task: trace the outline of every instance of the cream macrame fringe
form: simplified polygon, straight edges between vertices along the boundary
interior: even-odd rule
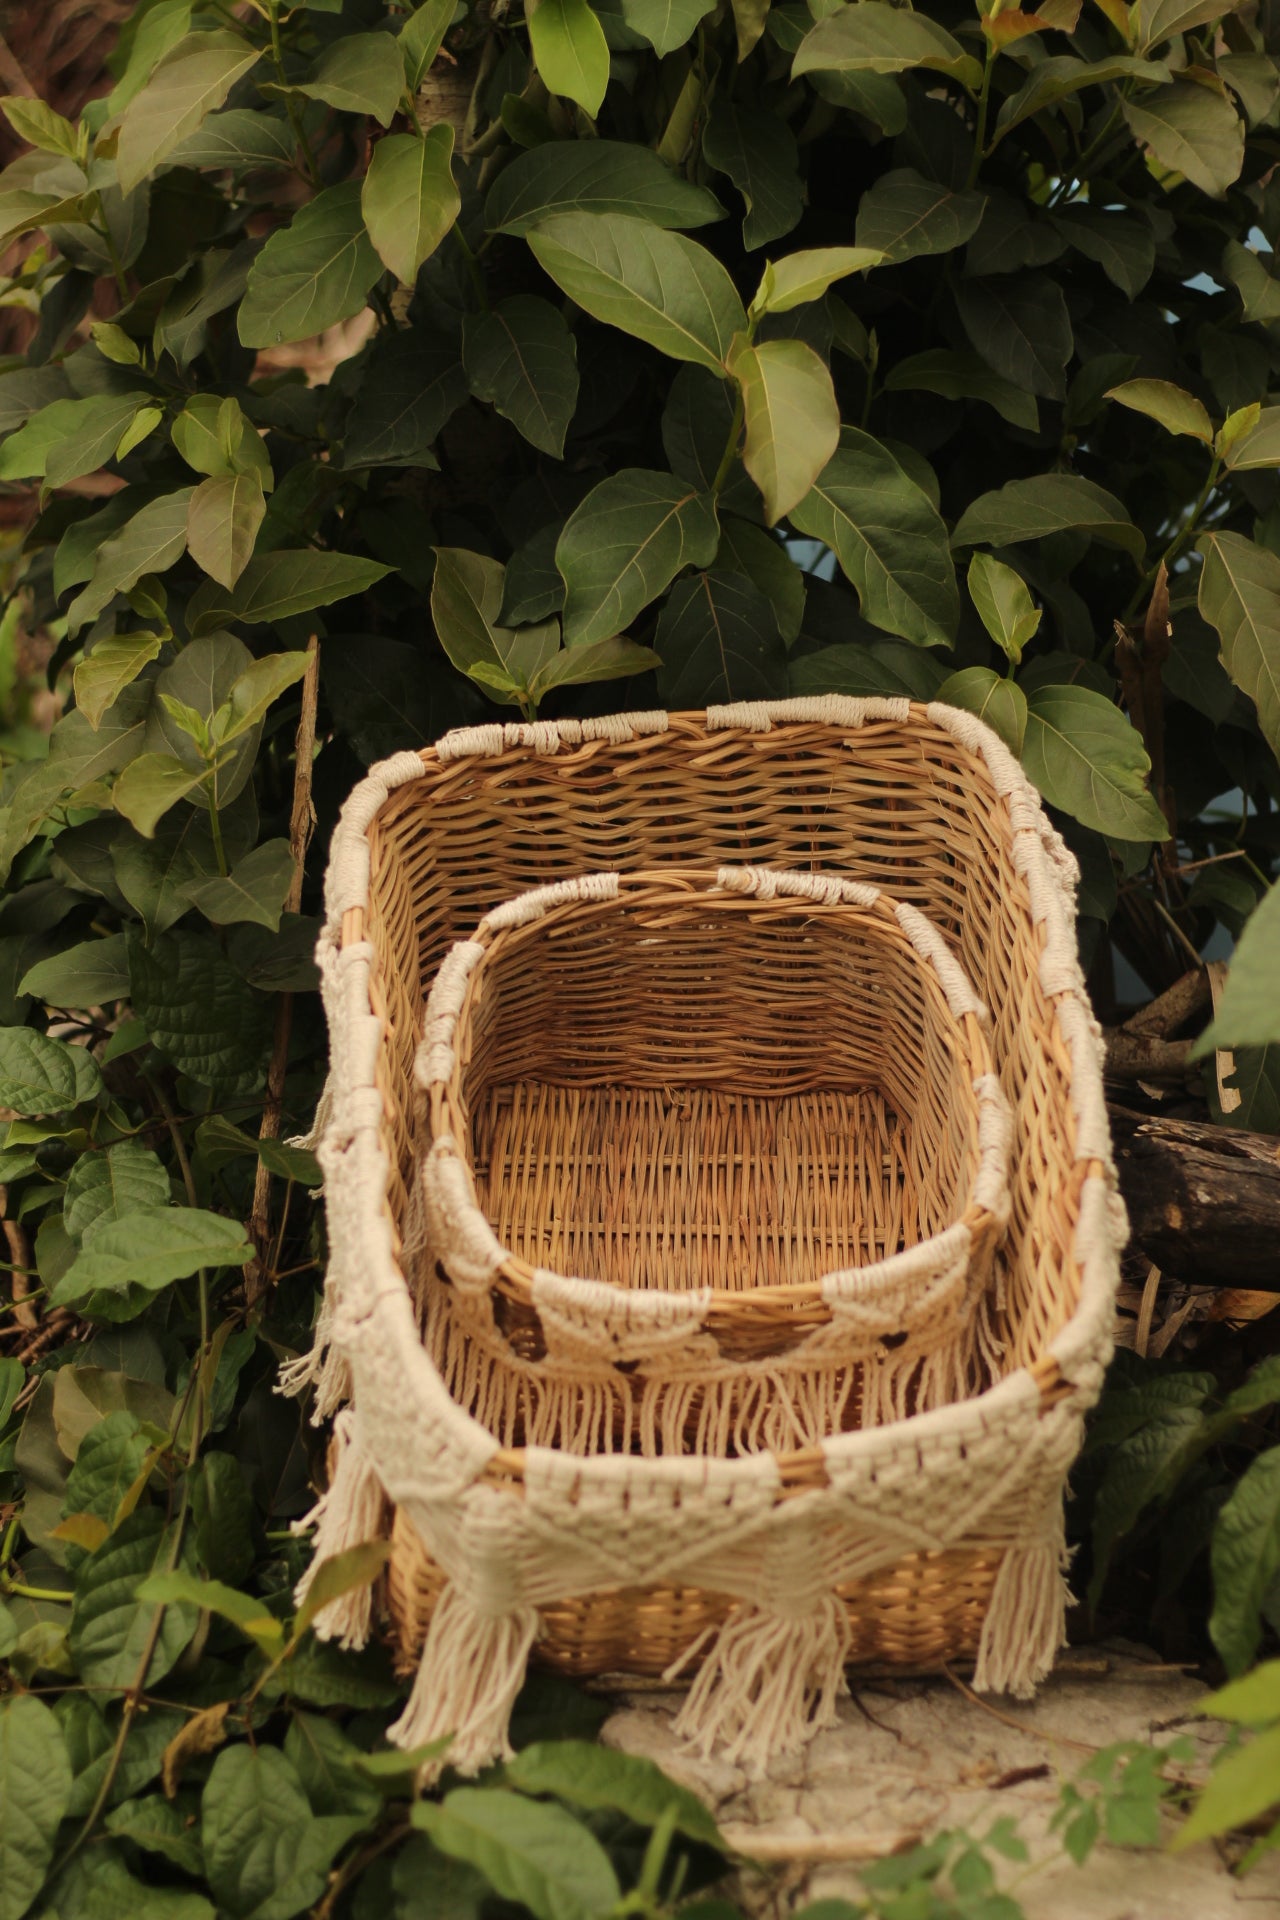
[[[312,1561],[295,1588],[295,1602],[301,1607],[324,1560],[382,1536],[386,1496],[367,1449],[362,1443],[354,1410],[340,1411],[335,1419],[330,1486],[306,1518],[293,1526],[295,1534],[314,1527]],[[313,1623],[317,1636],[326,1640],[337,1639],[345,1651],[364,1646],[370,1636],[372,1611],[372,1586],[367,1584],[333,1600],[319,1611]]]
[[[1065,1550],[1060,1536],[1008,1548],[1002,1559],[983,1626],[973,1683],[978,1692],[1009,1693],[1020,1698],[1032,1698],[1038,1683],[1051,1671],[1057,1651],[1065,1644],[1065,1612],[1069,1596],[1065,1576]]]
[[[762,1771],[772,1757],[796,1750],[816,1731],[837,1722],[836,1701],[848,1689],[844,1669],[852,1636],[846,1609],[835,1595],[825,1594],[808,1613],[777,1613],[760,1606],[744,1605],[731,1614],[714,1639],[673,1727],[677,1735],[705,1754],[719,1746],[726,1758]]]
[[[474,1774],[494,1760],[512,1757],[508,1728],[512,1707],[524,1680],[527,1657],[539,1630],[538,1609],[526,1603],[493,1615],[479,1610],[450,1582],[445,1585],[434,1608],[415,1683],[403,1715],[386,1731],[391,1742],[410,1750],[453,1735],[446,1758],[423,1767],[421,1782],[430,1785],[446,1763],[463,1774]]]

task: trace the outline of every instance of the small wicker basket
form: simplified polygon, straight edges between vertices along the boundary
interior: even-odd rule
[[[955,957],[920,911],[839,876],[727,867],[714,874],[662,872],[590,875],[529,892],[492,910],[445,958],[431,991],[416,1072],[426,1105],[423,1183],[428,1251],[427,1346],[453,1396],[508,1445],[541,1444],[577,1451],[736,1453],[796,1447],[966,1397],[977,1381],[978,1308],[1008,1214],[1009,1109],[991,1068],[985,1013]]]
[[[1063,1490],[1108,1358],[1123,1225],[1102,1095],[1100,1039],[1084,993],[1074,940],[1074,865],[1015,760],[980,721],[940,704],[834,698],[471,729],[376,767],[349,800],[333,844],[319,957],[331,1036],[331,1075],[319,1126],[331,1260],[313,1352],[286,1371],[285,1388],[313,1387],[316,1419],[338,1413],[333,1479],[316,1512],[315,1561],[392,1528],[387,1592],[406,1656],[422,1646],[416,1681],[393,1737],[408,1747],[451,1733],[451,1764],[476,1769],[505,1750],[507,1719],[531,1653],[574,1672],[649,1671],[702,1660],[679,1723],[688,1736],[751,1760],[782,1750],[831,1718],[847,1658],[919,1667],[976,1657],[975,1686],[1027,1693],[1050,1666],[1065,1623]],[[1009,1234],[997,1252],[981,1374],[968,1399],[786,1454],[650,1458],[504,1446],[451,1395],[421,1338],[431,1273],[417,1176],[426,1114],[412,1082],[427,986],[451,943],[521,889],[587,872],[731,863],[828,870],[879,886],[930,915],[991,1011],[991,1055],[1013,1119]],[[372,1628],[369,1595],[346,1595],[321,1613],[322,1630],[355,1644]]]

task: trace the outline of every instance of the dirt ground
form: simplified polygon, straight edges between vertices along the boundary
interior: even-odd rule
[[[1185,1769],[1194,1778],[1201,1776],[1224,1729],[1195,1715],[1204,1687],[1137,1648],[1087,1649],[1069,1652],[1033,1703],[993,1700],[981,1705],[946,1680],[866,1680],[841,1707],[839,1725],[756,1780],[728,1762],[691,1757],[671,1732],[679,1696],[663,1692],[628,1693],[603,1730],[607,1744],[652,1758],[703,1797],[740,1851],[769,1864],[767,1873],[742,1875],[734,1891],[754,1920],[781,1920],[812,1899],[860,1894],[852,1861],[894,1851],[900,1845],[955,1826],[981,1833],[1000,1816],[1014,1816],[1039,1870],[1010,1867],[1005,1881],[1032,1920],[1221,1920],[1280,1914],[1280,1853],[1269,1856],[1244,1880],[1231,1874],[1232,1853],[1203,1845],[1183,1855],[1099,1846],[1082,1869],[1069,1862],[1046,1831],[1062,1778],[1073,1777],[1099,1747],[1130,1738],[1160,1743],[1180,1733],[1192,1736],[1200,1757]]]

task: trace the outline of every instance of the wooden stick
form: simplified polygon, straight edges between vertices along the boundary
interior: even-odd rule
[[[1280,1140],[1232,1128],[1135,1114],[1114,1104],[1109,1110],[1122,1194],[1128,1207],[1134,1243],[1171,1281],[1280,1293]]]

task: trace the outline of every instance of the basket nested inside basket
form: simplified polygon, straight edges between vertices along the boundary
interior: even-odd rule
[[[972,1390],[972,1320],[1007,1213],[1007,1110],[991,1069],[983,1011],[954,958],[920,912],[837,876],[740,869],[591,875],[505,903],[450,953],[433,988],[417,1073],[428,1107],[424,1189],[431,1247],[451,1288],[428,1316],[430,1346],[456,1391],[510,1442],[532,1440],[578,1450],[736,1450],[804,1444]]]

